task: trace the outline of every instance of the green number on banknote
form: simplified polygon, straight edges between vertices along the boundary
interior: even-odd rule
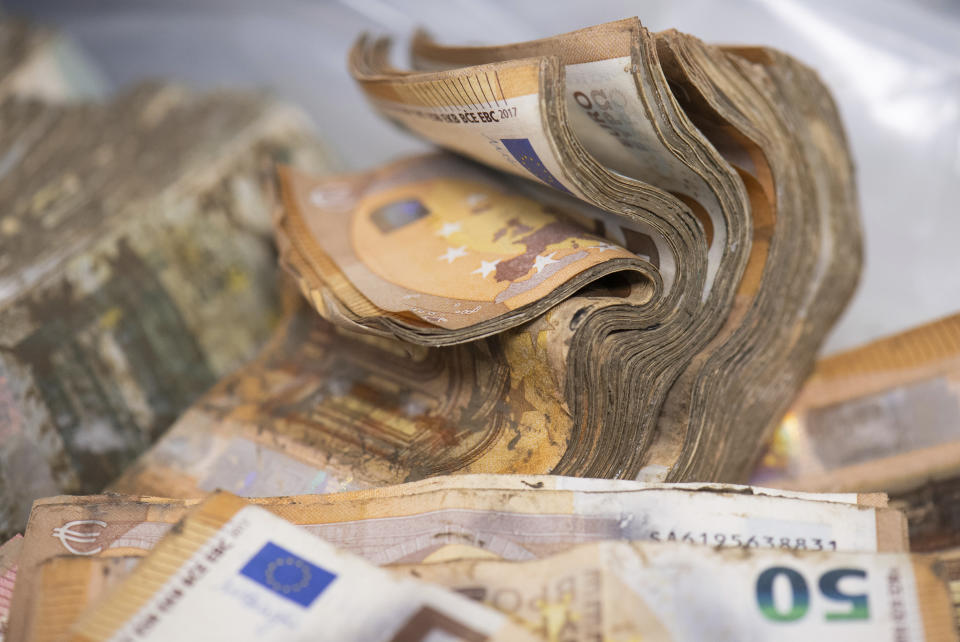
[[[761,613],[770,620],[781,622],[790,622],[800,619],[808,612],[810,604],[810,596],[808,583],[800,573],[788,567],[776,566],[765,570],[759,576],[756,583],[756,600]],[[869,618],[868,596],[864,594],[851,595],[841,591],[839,585],[844,578],[866,579],[866,572],[860,569],[841,568],[825,572],[819,579],[818,586],[823,596],[832,601],[849,603],[850,607],[847,611],[826,613],[825,618],[829,621],[839,621],[865,619]],[[779,609],[774,600],[774,585],[782,575],[790,585],[790,602],[788,608]]]
[[[819,587],[822,594],[830,600],[848,602],[850,606],[850,610],[843,612],[830,612],[826,614],[826,620],[853,620],[869,618],[868,598],[867,594],[849,595],[840,591],[839,584],[844,578],[850,577],[864,579],[866,578],[866,572],[860,569],[846,568],[841,568],[824,573],[819,580]]]
[[[788,622],[797,620],[803,617],[809,609],[809,593],[807,583],[801,574],[791,568],[778,566],[767,569],[758,577],[756,585],[756,598],[759,607],[764,616],[771,620],[782,622]],[[785,577],[791,586],[791,598],[790,609],[779,611],[774,601],[773,591],[776,580],[781,576]]]

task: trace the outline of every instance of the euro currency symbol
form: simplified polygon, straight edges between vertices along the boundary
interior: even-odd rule
[[[72,544],[94,544],[108,523],[98,520],[75,520],[53,529],[52,536],[58,538],[68,551],[76,555],[95,555],[102,551],[102,546],[98,545],[93,549],[79,550]],[[101,527],[98,529],[82,528],[86,526]]]

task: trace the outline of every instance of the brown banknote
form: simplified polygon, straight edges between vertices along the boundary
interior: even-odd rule
[[[539,343],[536,327],[516,332],[509,343],[487,339],[465,346],[431,349],[381,337],[347,331],[320,320],[312,309],[301,309],[282,325],[257,359],[221,381],[186,412],[158,442],[111,484],[110,489],[122,493],[196,497],[220,488],[242,495],[268,496],[337,491],[399,483],[454,472],[508,473],[551,470],[562,457],[571,438],[588,432],[576,429],[557,389],[560,384],[545,362],[549,347]]]
[[[912,548],[927,551],[960,546],[960,415],[960,315],[953,315],[821,360],[790,413],[785,417],[753,477],[756,483],[813,491],[885,491],[909,517]]]
[[[811,366],[816,346],[852,292],[860,261],[860,241],[852,174],[844,137],[828,92],[812,72],[785,55],[766,48],[717,48],[675,31],[651,34],[633,18],[534,42],[482,47],[443,46],[422,35],[413,41],[414,71],[398,70],[388,63],[388,42],[362,38],[351,54],[351,71],[377,110],[409,131],[483,163],[537,183],[557,199],[576,198],[613,214],[602,233],[634,250],[629,240],[639,223],[655,230],[663,289],[654,299],[630,310],[620,300],[580,318],[573,342],[594,354],[590,369],[567,368],[565,389],[577,424],[605,427],[608,421],[625,421],[632,446],[604,460],[619,475],[675,480],[687,478],[735,479],[744,477],[758,454],[753,444],[773,425]],[[616,322],[604,317],[613,311],[638,317],[627,332],[609,332]],[[639,320],[653,306],[661,307],[653,323]],[[582,455],[566,459],[589,466]]]
[[[844,136],[826,90],[813,73],[776,51],[714,48],[681,34],[651,34],[631,20],[502,50],[503,61],[398,77],[378,71],[383,48],[367,41],[355,48],[351,68],[376,107],[420,134],[496,169],[500,176],[466,162],[424,156],[365,174],[323,180],[286,172],[283,204],[275,218],[283,264],[295,275],[311,307],[291,317],[256,361],[226,379],[182,417],[163,440],[113,486],[124,492],[191,496],[220,487],[245,495],[272,495],[384,485],[455,472],[558,474],[666,481],[691,479],[746,480],[765,435],[806,374],[819,341],[849,295],[859,264],[859,232]],[[624,251],[635,258],[607,259],[558,283],[538,289],[535,278],[561,269],[559,260],[582,251],[595,257]],[[448,329],[426,319],[437,310],[411,302],[429,296],[447,312],[487,309],[500,315],[473,325]],[[621,136],[609,136],[571,108],[582,95],[623,115]],[[520,282],[533,284],[538,299],[502,313],[481,305]],[[568,294],[563,288],[612,261],[632,264]],[[420,40],[417,54],[440,60],[451,53]],[[536,235],[561,227],[566,238],[553,246]],[[469,94],[491,105],[484,118],[463,99]],[[515,315],[533,305],[538,313],[514,328]],[[503,281],[509,263],[521,276]],[[610,148],[603,165],[597,160],[600,147]],[[470,54],[493,56],[495,47]],[[442,322],[459,324],[468,313]]]
[[[450,155],[434,155],[406,159],[368,173],[317,178],[285,167],[280,174],[284,204],[278,222],[278,242],[284,253],[282,261],[295,276],[304,294],[327,319],[337,324],[350,314],[350,330],[359,325],[427,346],[460,343],[496,333],[531,320],[594,281],[616,274],[653,292],[655,285],[649,255],[639,256],[592,233],[595,227],[586,207],[567,212],[528,197],[498,174]]]
[[[956,641],[957,637],[952,606],[942,567],[932,557],[906,554],[741,552],[645,543],[605,542],[582,545],[553,557],[525,562],[479,559],[396,567],[398,573],[446,586],[523,621],[530,630],[547,640],[668,640],[672,641],[807,640],[815,639]]]

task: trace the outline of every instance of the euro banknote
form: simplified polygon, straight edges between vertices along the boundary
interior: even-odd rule
[[[878,640],[957,640],[952,605],[941,569],[932,557],[904,554],[823,553],[789,553],[771,550],[746,552],[643,543],[603,542],[583,545],[552,557],[529,562],[477,559],[399,567],[396,571],[456,590],[519,619],[544,640],[627,640],[716,641],[837,639],[868,642]]]
[[[104,496],[48,497],[35,502],[28,523],[18,563],[18,570],[10,612],[8,630],[11,640],[32,640],[37,633],[40,622],[38,609],[40,570],[44,563],[56,557],[67,556],[85,557],[144,556],[186,512],[189,507],[197,504],[197,500],[169,500],[157,498]]]
[[[497,333],[531,320],[595,281],[619,274],[625,284],[652,296],[657,286],[648,254],[638,255],[597,235],[587,207],[566,211],[530,198],[499,175],[450,155],[433,155],[406,159],[376,170],[359,174],[314,177],[287,167],[280,174],[284,205],[277,228],[284,266],[295,276],[305,296],[329,320],[355,330],[357,325],[428,346],[459,343]]]
[[[4,428],[0,437],[0,539],[23,530],[33,499],[57,494],[98,492],[155,440],[204,390],[249,359],[271,335],[283,310],[271,233],[272,165],[277,159],[319,171],[332,162],[325,147],[311,139],[308,120],[300,110],[256,94],[233,91],[197,95],[175,85],[152,83],[125,91],[104,103],[58,104],[12,100],[0,103],[0,148],[11,152],[0,176],[0,200],[8,204],[0,242],[0,396]],[[26,34],[10,37],[7,20],[0,21],[0,57]],[[0,95],[8,88],[3,73],[11,70],[0,63]]]
[[[119,585],[79,618],[68,639],[80,641],[137,639],[148,640],[188,639],[252,641],[301,639],[387,641],[438,639],[487,640],[537,640],[506,616],[453,592],[409,578],[393,575],[351,555],[234,496],[219,492],[189,514]]]
[[[67,637],[71,626],[76,622],[80,615],[117,586],[133,571],[142,559],[144,555],[98,556],[80,556],[63,555],[44,560],[36,570],[36,601],[33,608],[35,626],[31,632],[30,642],[57,642]]]
[[[960,536],[955,526],[960,509],[960,395],[956,384],[960,379],[960,315],[953,315],[822,359],[789,413],[784,419],[754,475],[755,483],[815,491],[855,491],[867,489],[889,492],[895,504],[909,515],[913,550],[929,551],[960,546]]]

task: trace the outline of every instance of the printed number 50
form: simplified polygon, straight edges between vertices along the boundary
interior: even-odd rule
[[[792,568],[778,566],[767,569],[759,575],[756,584],[756,598],[759,609],[767,619],[779,622],[791,622],[801,618],[809,611],[810,597],[807,582],[801,574]],[[841,568],[825,572],[819,579],[818,586],[823,596],[832,601],[850,603],[850,608],[846,611],[826,613],[825,617],[827,621],[869,619],[868,598],[867,594],[853,595],[842,593],[838,587],[841,580],[848,577],[866,579],[865,570],[850,568]],[[780,576],[785,577],[790,586],[791,599],[789,609],[778,609],[774,602],[773,591],[774,584]]]

